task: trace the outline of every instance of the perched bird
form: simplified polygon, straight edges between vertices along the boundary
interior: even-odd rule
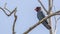
[[[41,11],[41,7],[36,7],[35,10],[37,13],[37,17],[39,20],[39,21],[43,19],[45,16],[43,13],[43,11]],[[50,24],[49,26],[47,20],[46,20],[41,23],[49,30],[51,29],[51,28]]]

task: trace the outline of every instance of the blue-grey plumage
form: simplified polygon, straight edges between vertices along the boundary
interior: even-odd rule
[[[42,12],[40,8],[40,11],[38,6],[36,9],[37,13],[37,17],[39,20],[39,21],[43,19],[45,16],[43,13],[43,10]],[[50,24],[49,26],[47,20],[45,20],[45,21],[41,23],[49,30],[51,29],[51,28]]]

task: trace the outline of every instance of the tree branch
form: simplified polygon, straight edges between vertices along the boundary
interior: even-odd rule
[[[17,11],[17,7],[11,12],[6,8],[5,9],[10,12],[10,14],[7,14],[5,10],[4,9],[0,7],[0,8],[7,16],[11,16],[14,12],[14,17],[15,17],[12,29],[12,34],[16,34],[15,30],[15,26],[17,18],[16,11]]]
[[[53,0],[48,0],[49,4],[48,5],[49,11],[48,9],[49,13],[48,11],[49,14],[52,9],[53,5]]]
[[[26,31],[22,34],[27,34],[36,27],[44,21],[49,18],[55,15],[60,15],[60,11],[53,13],[44,18],[40,21],[31,27]]]
[[[51,12],[53,5],[53,0],[48,0],[49,4],[48,5],[48,14],[47,12],[48,15],[51,14],[52,10]],[[50,34],[53,34],[53,28],[52,27],[51,18],[49,18],[49,23],[48,23],[51,27]]]
[[[1,10],[8,16],[10,16],[15,12],[16,8],[9,14],[8,15],[4,9],[0,7]]]
[[[6,7],[7,3],[5,3],[4,8],[4,9],[10,12],[11,14],[10,9],[9,11]]]
[[[12,34],[16,34],[15,30],[15,26],[17,18],[17,17],[16,13],[17,9],[16,7],[14,14],[14,18],[15,17],[12,29]]]
[[[40,0],[37,1],[41,4],[41,5],[45,11],[46,12],[48,12]]]

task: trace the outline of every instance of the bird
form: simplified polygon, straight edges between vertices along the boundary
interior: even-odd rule
[[[42,10],[41,11],[41,7],[36,7],[35,10],[37,13],[37,17],[39,21],[43,19],[45,16]],[[51,28],[50,24],[49,26],[47,20],[46,20],[41,23],[49,30],[51,29]]]

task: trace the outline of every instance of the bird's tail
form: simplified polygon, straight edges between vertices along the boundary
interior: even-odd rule
[[[51,29],[51,26],[47,24],[49,23],[46,21],[45,20],[42,24],[49,30]]]

